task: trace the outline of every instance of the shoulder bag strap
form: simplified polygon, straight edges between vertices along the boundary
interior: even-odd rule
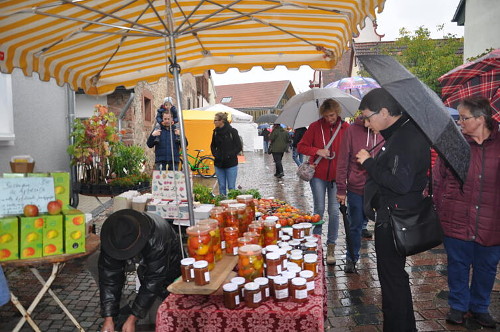
[[[335,138],[339,132],[340,130],[341,125],[342,127],[342,122],[340,122],[335,132],[331,138],[328,143],[324,148],[327,149],[329,149]],[[320,156],[315,160],[313,164],[317,165],[323,157]],[[324,128],[320,127],[322,131],[324,130],[322,129]]]
[[[430,153],[430,159],[429,176],[428,192],[428,196],[432,197],[433,196],[432,175],[432,151],[431,153],[432,146],[429,151]]]

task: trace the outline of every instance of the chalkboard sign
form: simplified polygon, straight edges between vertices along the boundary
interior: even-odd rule
[[[30,204],[37,205],[40,213],[47,212],[47,203],[55,199],[54,190],[54,181],[52,177],[33,177],[29,178],[0,178],[0,215],[22,215],[24,206]]]

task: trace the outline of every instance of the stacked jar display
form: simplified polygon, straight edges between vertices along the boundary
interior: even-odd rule
[[[216,262],[222,259],[221,237],[220,232],[218,221],[214,219],[205,219],[198,221],[198,225],[203,226],[207,226],[211,229],[209,233],[211,237],[212,241],[211,242],[214,254],[215,260]]]
[[[212,239],[210,235],[210,228],[207,226],[200,225],[196,225],[187,228],[186,232],[188,236],[187,244],[189,256],[193,258],[197,261],[204,260],[208,262],[208,266],[209,270],[212,270],[214,266],[215,260],[212,243]]]

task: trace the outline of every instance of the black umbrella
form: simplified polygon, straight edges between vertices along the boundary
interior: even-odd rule
[[[255,122],[258,123],[274,123],[278,116],[277,114],[265,114],[258,117]]]
[[[349,255],[353,261],[354,259],[354,253],[350,232],[350,224],[347,213],[347,208],[345,204],[340,204],[339,209],[342,214],[343,218],[344,227],[346,240],[346,247],[349,254]]]
[[[448,163],[458,176],[461,181],[465,182],[469,166],[470,147],[452,119],[447,109],[436,93],[423,83],[392,57],[385,55],[360,55],[358,57],[364,67],[378,83],[394,97],[426,135],[435,149]]]

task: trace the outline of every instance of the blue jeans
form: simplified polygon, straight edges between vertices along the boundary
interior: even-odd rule
[[[264,153],[266,153],[267,155],[269,146],[269,141],[263,141],[263,149]]]
[[[356,263],[359,259],[359,253],[361,245],[361,238],[363,226],[367,219],[364,213],[363,208],[363,201],[364,203],[363,195],[359,195],[355,193],[348,191],[347,194],[347,202],[350,237],[354,257],[352,257],[347,250],[346,258]]]
[[[235,189],[237,176],[238,166],[234,166],[229,168],[223,168],[215,167],[216,174],[218,181],[219,187],[219,191],[220,195],[227,196],[227,190]]]
[[[314,208],[314,213],[320,215],[321,219],[323,219],[325,208],[326,195],[328,195],[328,214],[329,216],[328,225],[327,244],[335,244],[338,237],[339,221],[339,203],[337,202],[336,195],[337,190],[336,183],[332,181],[325,181],[315,177],[310,180],[310,184],[313,196]],[[322,225],[316,225],[313,230],[313,234],[322,235]]]
[[[297,148],[292,147],[292,158],[297,165],[298,166],[300,166],[303,162],[303,154],[298,153]]]
[[[494,246],[486,247],[474,242],[461,240],[445,236],[443,240],[447,255],[448,263],[448,279],[449,293],[448,302],[451,308],[464,312],[471,311],[478,313],[487,313],[490,302],[490,297],[494,283],[498,264],[500,260],[500,246]],[[469,274],[472,267],[472,276],[469,283]]]

